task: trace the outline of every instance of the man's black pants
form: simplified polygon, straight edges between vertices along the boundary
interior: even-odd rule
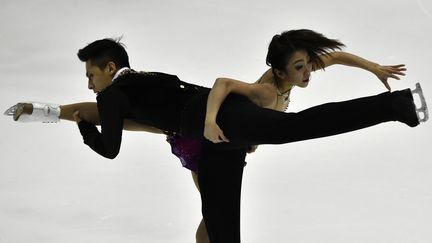
[[[198,180],[200,186],[200,190],[202,205],[202,212],[209,238],[211,243],[227,242],[240,243],[240,205],[242,177],[246,153],[246,149],[219,150],[215,150],[211,145],[206,143],[202,146],[201,159],[199,163]]]

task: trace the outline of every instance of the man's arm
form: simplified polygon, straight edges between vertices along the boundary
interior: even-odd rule
[[[88,145],[92,149],[99,154],[110,159],[114,159],[118,154],[120,150],[122,136],[123,122],[125,110],[128,105],[128,98],[121,92],[114,89],[110,89],[100,93],[97,97],[97,105],[99,113],[101,125],[101,132],[99,132],[95,125],[84,120],[79,121],[78,124],[80,131],[83,137],[84,143]]]

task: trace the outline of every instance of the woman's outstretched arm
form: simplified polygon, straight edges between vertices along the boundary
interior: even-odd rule
[[[337,51],[338,52],[332,52],[328,55],[323,55],[319,57],[324,61],[326,67],[335,64],[350,66],[360,68],[371,72],[377,76],[389,91],[391,91],[391,88],[387,80],[388,78],[401,79],[397,75],[405,76],[406,69],[404,64],[394,65],[389,65],[387,66],[376,63],[350,53]],[[314,71],[318,67],[313,67]]]
[[[100,125],[100,119],[98,111],[96,102],[79,102],[81,103],[76,103],[64,105],[60,105],[61,110],[60,115],[60,119],[74,121],[73,113],[77,110],[79,110],[80,117],[85,120],[96,125]],[[124,123],[123,130],[134,131],[142,131],[154,133],[158,133],[162,134],[163,133],[160,129],[142,124],[133,121],[129,119],[124,119]]]

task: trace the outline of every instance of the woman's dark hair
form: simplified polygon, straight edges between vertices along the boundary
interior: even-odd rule
[[[79,59],[84,62],[90,60],[92,64],[97,66],[101,69],[104,69],[110,60],[115,63],[118,69],[125,67],[130,67],[128,55],[122,43],[120,43],[120,39],[116,40],[109,38],[102,39],[97,40],[89,44],[85,47],[79,50],[77,54]]]
[[[274,36],[273,37],[269,45],[266,60],[266,64],[272,68],[273,72],[276,69],[284,71],[289,59],[296,50],[303,50],[307,52],[311,59],[312,63],[316,64],[320,68],[324,68],[324,64],[318,55],[325,55],[331,52],[329,51],[341,50],[345,45],[339,41],[334,39],[329,39],[319,33],[306,29],[301,29],[297,30],[292,30],[283,32]]]

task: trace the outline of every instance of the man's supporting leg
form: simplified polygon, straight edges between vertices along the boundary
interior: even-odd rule
[[[200,161],[198,175],[202,204],[202,211],[209,238],[211,243],[240,243],[240,209],[241,187],[244,164],[246,153],[246,149],[227,150],[221,151],[215,150],[211,144],[204,144],[202,150],[202,157]]]

